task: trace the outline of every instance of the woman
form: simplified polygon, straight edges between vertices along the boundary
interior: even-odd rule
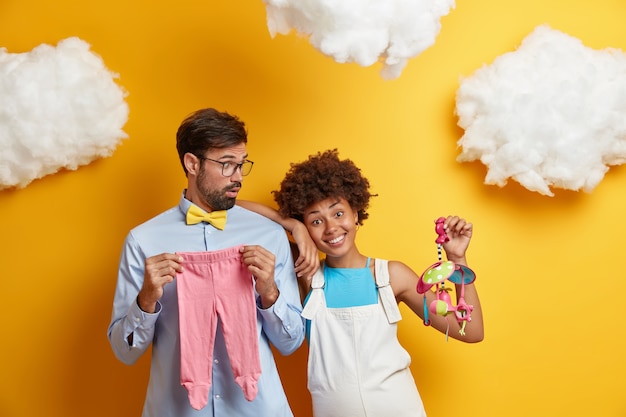
[[[298,280],[304,303],[303,315],[307,320],[307,335],[309,344],[308,387],[312,397],[315,417],[390,417],[425,417],[423,405],[409,368],[410,356],[397,340],[398,303],[403,302],[418,316],[424,320],[424,304],[436,300],[432,290],[420,295],[415,291],[419,276],[402,262],[370,258],[359,251],[355,241],[358,228],[368,217],[367,210],[371,196],[368,181],[352,161],[339,159],[337,149],[312,155],[306,161],[292,165],[274,196],[279,207],[278,212],[255,204],[244,203],[247,207],[275,220],[291,231],[299,230],[298,247],[306,249],[298,221],[303,223],[317,249],[326,255],[319,269],[313,276],[300,276]],[[464,299],[467,304],[473,306],[471,323],[463,327],[456,320],[433,314],[429,318],[430,324],[437,330],[463,342],[480,342],[483,338],[483,321],[479,298],[474,283],[464,285]],[[466,253],[473,231],[473,225],[456,216],[448,216],[442,226],[449,239],[443,245],[448,261],[467,267]],[[309,248],[306,256],[310,258],[312,253]]]

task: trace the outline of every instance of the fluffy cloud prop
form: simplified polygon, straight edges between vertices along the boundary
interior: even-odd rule
[[[479,160],[489,168],[484,183],[504,186],[510,177],[528,189],[552,197],[551,187],[590,192],[598,185],[611,165],[623,164],[626,159],[626,55],[617,49],[594,50],[584,46],[579,40],[542,24],[525,38],[517,50],[500,56],[489,66],[485,66],[466,79],[462,80],[456,96],[456,112],[459,118],[458,123],[465,131],[458,143],[463,149],[457,160],[461,162]]]
[[[448,14],[455,5],[455,0],[279,0],[265,0],[268,30],[273,38],[277,32],[284,35],[294,30],[301,35],[308,37],[313,46],[327,56],[332,56],[338,63],[355,62],[362,66],[369,66],[379,61],[384,64],[380,75],[387,80],[399,77],[409,59],[418,55],[433,44],[440,30],[440,18]]]
[[[0,154],[0,189],[16,186],[22,188],[36,179],[56,172],[63,168],[74,170],[100,157],[110,156],[119,142],[128,136],[121,130],[128,118],[128,106],[124,100],[126,94],[113,80],[118,76],[107,70],[101,58],[89,51],[90,45],[75,37],[60,41],[56,48],[43,43],[27,53],[16,54],[8,53],[5,48],[0,48]]]

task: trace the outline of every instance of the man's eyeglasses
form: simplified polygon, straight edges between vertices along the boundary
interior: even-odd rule
[[[238,168],[241,172],[242,176],[247,176],[251,172],[254,162],[247,160],[241,163],[236,163],[228,161],[224,162],[204,157],[198,156],[199,160],[206,160],[217,163],[222,165],[222,175],[226,177],[232,177]]]

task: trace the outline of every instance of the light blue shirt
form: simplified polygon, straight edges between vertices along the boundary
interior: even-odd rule
[[[185,214],[191,203],[182,195],[179,205],[168,210],[131,230],[126,238],[121,255],[111,322],[108,329],[108,337],[116,357],[125,364],[133,364],[152,345],[151,372],[142,417],[293,417],[278,374],[270,343],[284,355],[294,352],[304,340],[304,323],[300,315],[302,311],[289,244],[283,229],[277,224],[257,214],[237,206],[229,210],[225,230],[219,230],[204,222],[194,225],[185,225]],[[220,324],[217,329],[213,355],[212,382],[207,405],[202,410],[194,410],[190,405],[186,389],[180,385],[180,359],[178,302],[175,281],[165,286],[163,295],[154,314],[146,313],[139,309],[135,299],[143,283],[145,259],[161,253],[212,251],[240,245],[261,245],[276,256],[275,278],[280,294],[274,306],[262,310],[257,293],[257,325],[262,373],[258,383],[258,394],[251,403],[245,399],[241,388],[235,383]],[[129,334],[133,334],[132,345],[127,342]]]

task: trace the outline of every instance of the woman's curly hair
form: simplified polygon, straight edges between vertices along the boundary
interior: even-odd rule
[[[279,213],[284,217],[290,217],[303,221],[303,215],[306,208],[313,204],[328,198],[343,197],[358,214],[358,224],[362,224],[369,216],[366,210],[369,204],[369,200],[372,195],[369,190],[370,183],[361,173],[360,169],[349,159],[339,160],[337,148],[312,155],[305,161],[298,163],[292,163],[289,171],[281,182],[280,190],[272,192],[274,199],[279,207]]]

